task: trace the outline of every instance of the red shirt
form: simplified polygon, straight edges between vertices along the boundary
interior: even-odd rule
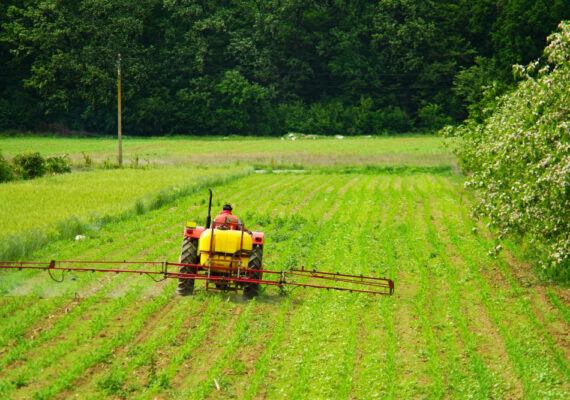
[[[234,224],[242,224],[238,217],[233,215],[230,210],[224,210],[214,218],[214,226],[220,226],[229,223],[228,226],[230,230],[238,230],[242,227]],[[244,225],[243,229],[246,230]]]

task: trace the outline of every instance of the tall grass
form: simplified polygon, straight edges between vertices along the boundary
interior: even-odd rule
[[[48,243],[62,239],[69,239],[81,234],[95,234],[106,224],[126,220],[134,215],[141,215],[165,206],[182,197],[188,196],[209,187],[224,184],[250,174],[252,170],[247,168],[228,171],[214,170],[216,172],[202,176],[198,175],[195,170],[176,169],[193,176],[191,184],[181,184],[160,190],[156,193],[133,199],[126,194],[107,198],[106,214],[100,215],[83,215],[81,219],[75,215],[55,221],[52,225],[40,220],[43,227],[5,235],[0,242],[0,260],[15,260],[23,258],[42,248]],[[58,216],[45,204],[42,211],[46,213],[46,220],[55,220]],[[123,204],[116,213],[108,210],[117,196]],[[163,169],[159,179],[166,179],[172,172],[172,168]],[[9,206],[16,213],[17,205],[14,200]],[[80,197],[73,200],[83,202],[83,192]],[[25,219],[26,215],[20,214],[20,218]],[[19,215],[13,215],[11,219],[16,219]],[[99,190],[105,190],[102,186]],[[9,221],[3,221],[5,225]],[[85,185],[86,190],[89,185]]]

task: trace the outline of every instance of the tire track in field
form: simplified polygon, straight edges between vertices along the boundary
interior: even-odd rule
[[[213,323],[222,319],[223,315],[223,311],[220,306],[221,302],[220,298],[214,296],[208,297],[201,295],[198,300],[207,303],[206,310],[198,315],[194,325],[190,325],[188,331],[181,332],[179,337],[180,341],[174,352],[170,353],[170,357],[162,358],[159,362],[160,374],[156,375],[156,379],[152,380],[148,380],[145,384],[145,389],[135,397],[141,399],[156,398],[155,396],[163,391],[170,385],[174,385],[173,379],[179,374],[188,373],[189,369],[189,360],[194,358],[194,351],[199,348],[206,339],[214,334],[216,329],[216,325],[212,326]]]
[[[4,388],[3,394],[7,395],[16,390],[19,396],[26,397],[30,396],[34,393],[46,390],[46,385],[58,380],[60,372],[72,370],[76,363],[90,353],[92,347],[98,348],[106,339],[108,335],[113,335],[124,326],[120,316],[116,317],[116,311],[123,309],[121,302],[114,302],[108,305],[103,303],[103,312],[100,326],[94,325],[97,320],[89,321],[89,313],[84,321],[65,337],[56,339],[55,343],[46,344],[32,353],[28,354],[29,362],[9,370],[9,374],[4,374],[0,385]],[[138,293],[134,292],[133,298],[128,299],[123,302],[133,306],[136,311],[141,307],[133,301]],[[27,382],[23,387],[7,385],[9,379],[13,379],[17,382]],[[42,379],[37,379],[38,375]],[[51,395],[58,394],[52,392]]]
[[[68,331],[78,319],[82,317],[84,312],[89,310],[89,307],[100,301],[107,291],[111,290],[113,286],[111,285],[99,292],[97,296],[93,296],[83,301],[75,301],[76,305],[68,309],[56,320],[48,319],[43,326],[42,323],[35,325],[33,331],[29,332],[26,337],[16,342],[3,354],[0,360],[0,370],[8,366],[12,363],[29,358],[28,352],[54,339],[59,339],[59,335],[65,331]]]
[[[320,293],[306,299],[294,312],[290,317],[289,325],[291,329],[285,336],[280,346],[281,350],[273,358],[273,366],[267,375],[266,384],[255,398],[269,398],[273,399],[283,397],[283,393],[292,394],[291,398],[297,398],[308,385],[308,377],[302,376],[308,367],[314,354],[314,345],[315,341],[313,327],[318,328],[322,299],[324,293]],[[295,387],[291,386],[293,382],[302,388],[295,392]],[[297,351],[296,346],[304,347],[300,354]],[[295,369],[287,368],[287,364],[295,364]],[[280,395],[279,390],[282,390]]]
[[[553,362],[552,357],[544,348],[541,337],[534,329],[527,328],[536,324],[531,320],[525,324],[518,318],[513,320],[512,310],[518,308],[522,315],[527,314],[524,306],[525,300],[516,295],[519,300],[513,300],[513,288],[505,287],[501,288],[501,283],[496,281],[496,277],[500,272],[495,265],[487,260],[480,262],[469,251],[476,251],[480,254],[486,254],[486,250],[480,239],[474,238],[470,235],[458,236],[454,226],[446,215],[444,222],[450,234],[453,243],[470,269],[477,283],[481,300],[496,329],[504,340],[506,350],[521,380],[525,397],[532,398],[541,398],[545,395],[549,398],[563,398],[560,387],[546,365]],[[460,209],[454,222],[458,220],[466,226],[472,225],[470,221],[462,220],[462,213]],[[485,265],[491,270],[479,272],[479,264]],[[470,250],[465,243],[468,242],[474,245]],[[537,383],[537,377],[543,377],[541,383]],[[507,308],[505,305],[506,301],[511,306]],[[493,286],[488,286],[491,281]]]
[[[385,246],[392,273],[391,277],[394,281],[396,290],[393,298],[385,300],[390,306],[386,311],[389,315],[385,324],[388,336],[394,341],[388,349],[388,377],[391,383],[387,389],[387,398],[413,398],[426,393],[430,380],[426,370],[425,363],[421,356],[423,349],[420,344],[422,340],[418,337],[419,323],[414,315],[412,299],[419,293],[417,273],[409,256],[408,245],[408,238],[406,220],[410,219],[407,202],[402,201],[402,189],[404,182],[402,176],[395,176],[390,179],[388,190],[388,197],[391,201],[391,218],[387,221],[391,223],[380,236]],[[374,393],[382,393],[382,388],[377,388]],[[395,319],[393,314],[398,314]]]
[[[132,341],[113,351],[112,362],[107,365],[103,364],[97,364],[87,369],[73,384],[73,390],[69,390],[59,394],[58,398],[64,399],[71,397],[75,392],[88,393],[98,392],[100,396],[133,392],[138,388],[141,388],[156,376],[152,371],[156,370],[160,371],[160,366],[165,364],[170,358],[172,351],[179,347],[176,338],[181,336],[183,332],[195,324],[206,308],[206,302],[198,302],[194,298],[188,309],[188,302],[183,299],[173,298],[164,308],[159,310],[144,326]],[[141,382],[143,378],[147,378],[147,382]],[[174,290],[173,287],[166,290]],[[147,366],[150,371],[146,371]]]
[[[205,398],[212,399],[225,399],[232,396],[243,398],[250,385],[250,381],[256,372],[256,366],[264,353],[268,351],[269,345],[276,334],[275,329],[283,320],[283,316],[282,312],[274,313],[277,305],[272,302],[266,303],[262,303],[264,298],[260,297],[256,307],[252,309],[244,339],[238,346],[234,353],[229,355],[226,364],[227,365],[219,374],[217,380],[221,390],[212,390]]]
[[[428,255],[431,250],[427,241],[428,229],[423,217],[428,211],[425,206],[425,199],[422,195],[421,203],[415,202],[410,189],[402,189],[402,193],[407,205],[405,232],[407,237],[406,250],[413,262],[413,267],[419,278],[418,289],[413,298],[412,311],[418,323],[418,330],[421,334],[422,348],[420,355],[426,366],[426,370],[431,382],[429,389],[429,398],[440,398],[446,395],[448,371],[455,372],[447,360],[446,354],[442,354],[441,350],[445,349],[452,352],[451,356],[455,355],[456,351],[453,340],[447,343],[448,347],[440,347],[439,342],[445,323],[441,314],[443,310],[437,306],[445,304],[444,297],[449,290],[447,283],[436,279],[431,270],[427,268]],[[413,187],[416,182],[407,182]],[[413,233],[411,227],[415,228]]]
[[[570,330],[570,326],[564,323],[563,318],[558,318],[553,321],[562,322],[564,326],[562,332],[558,330],[551,324],[545,318],[553,308],[548,309],[541,307],[541,301],[544,305],[548,304],[547,296],[544,288],[542,291],[535,287],[527,288],[523,288],[515,277],[511,273],[511,269],[509,263],[501,258],[499,258],[496,263],[499,269],[497,276],[503,276],[505,280],[505,285],[508,285],[518,298],[518,304],[522,312],[527,315],[530,322],[546,341],[551,352],[554,356],[560,372],[564,375],[567,381],[570,381],[570,369],[568,363],[570,351],[568,347],[569,342],[569,338],[567,334]]]
[[[563,359],[570,360],[570,325],[562,318],[560,318],[559,310],[549,302],[547,302],[542,296],[534,298],[532,303],[529,303],[530,311],[536,318],[538,326],[549,336],[552,341],[551,346],[555,347],[561,354]]]
[[[564,319],[564,315],[557,313],[560,309],[552,304],[545,286],[541,284],[532,273],[530,266],[519,261],[508,251],[504,251],[504,257],[491,264],[491,268],[495,270],[495,282],[500,283],[503,288],[511,288],[519,297],[519,303],[522,302],[525,313],[535,327],[547,340],[551,350],[555,355],[561,371],[570,379],[570,371],[568,371],[568,359],[570,359],[569,336],[563,333],[570,331],[570,323]],[[477,236],[477,241],[483,248],[486,244],[489,248],[494,245]],[[466,225],[473,225],[466,217],[464,209],[459,213]],[[570,290],[560,288],[561,292],[565,290],[570,294]],[[497,282],[496,277],[501,277]],[[441,186],[445,185],[439,182]]]
[[[480,398],[488,398],[502,395],[496,391],[497,385],[493,378],[493,374],[487,367],[477,350],[480,343],[472,333],[472,329],[466,317],[469,313],[469,307],[460,301],[475,288],[462,284],[467,274],[465,267],[458,269],[463,264],[450,258],[447,254],[453,254],[453,248],[447,245],[447,234],[442,222],[445,209],[441,203],[441,197],[436,198],[425,191],[431,189],[431,193],[440,193],[439,187],[434,191],[434,182],[429,178],[429,186],[416,189],[423,195],[430,217],[425,219],[428,229],[428,238],[434,251],[433,255],[441,262],[444,277],[449,286],[448,299],[448,306],[454,329],[454,335],[459,343],[460,359],[459,363],[466,370],[470,370],[471,376],[461,377],[462,385],[467,393],[471,394],[475,393]]]
[[[351,235],[351,239],[358,237],[358,242],[360,246],[355,249],[349,248],[346,257],[354,267],[349,271],[354,274],[360,273],[364,275],[378,276],[376,269],[376,262],[371,272],[367,255],[374,246],[372,238],[378,228],[383,224],[377,221],[385,222],[389,211],[384,207],[380,207],[380,212],[376,214],[377,199],[382,198],[380,194],[388,186],[385,180],[381,181],[379,177],[357,176],[341,189],[340,193],[345,196],[351,184],[361,179],[363,185],[356,196],[360,202],[357,207],[353,207],[354,212],[349,216],[349,221],[354,221]],[[353,397],[358,384],[363,360],[368,349],[377,354],[377,349],[369,349],[364,342],[363,338],[368,338],[368,342],[372,342],[371,333],[365,330],[372,328],[381,336],[386,337],[386,333],[380,328],[382,324],[376,317],[376,313],[370,313],[368,308],[373,308],[382,301],[370,294],[360,294],[356,302],[348,308],[347,313],[350,317],[347,335],[348,339],[342,359],[342,368],[338,375],[343,378],[335,391],[342,398]],[[374,366],[375,370],[382,369],[384,363],[377,361]]]
[[[548,369],[541,368],[536,375],[529,371],[540,367],[534,365],[537,360],[543,361],[546,354],[543,350],[538,352],[529,348],[523,349],[531,342],[540,343],[540,339],[536,337],[536,333],[527,331],[529,325],[511,319],[512,309],[504,306],[505,300],[509,299],[508,291],[501,291],[495,295],[497,287],[490,287],[488,282],[494,282],[494,276],[478,272],[479,264],[471,255],[467,255],[453,232],[453,237],[465,262],[472,268],[472,272],[480,288],[479,292],[487,313],[492,321],[494,327],[504,342],[509,359],[513,364],[523,387],[524,397],[531,398],[543,398],[539,393],[540,384],[533,383],[533,376],[548,374]],[[520,335],[515,329],[518,325],[521,333],[523,324],[525,328],[524,334]],[[552,397],[552,392],[547,398],[564,398],[562,397]],[[536,352],[535,356],[529,355]]]
[[[549,322],[543,320],[541,323],[545,328],[556,340],[559,344],[559,348],[563,350],[569,350],[568,338],[567,335],[561,335],[560,332],[566,330],[566,332],[570,330],[570,318],[565,314],[563,309],[553,302],[553,298],[550,293],[554,290],[564,298],[570,298],[570,289],[559,287],[549,288],[548,285],[541,283],[532,271],[531,266],[518,260],[515,255],[506,250],[503,252],[505,259],[503,263],[504,272],[500,271],[499,276],[504,276],[506,281],[509,281],[513,285],[531,295],[530,304],[535,310],[534,313],[535,318],[542,319],[543,313],[551,314],[551,319],[554,323],[552,327],[549,327]],[[460,207],[460,214],[466,226],[472,229],[476,228],[470,217],[466,215],[466,207]],[[436,180],[447,193],[451,193],[446,182],[441,180],[441,177]],[[565,321],[567,328],[557,326],[555,322],[561,319]],[[484,246],[484,241],[480,239],[481,244]],[[556,309],[559,313],[556,318]],[[490,242],[488,246],[494,246]],[[521,288],[526,286],[528,289]],[[481,232],[482,235],[487,232]],[[488,239],[493,239],[492,236]]]
[[[273,361],[273,368],[269,370],[266,375],[266,386],[258,390],[256,395],[250,393],[250,397],[267,397],[271,391],[276,382],[286,381],[290,370],[283,366],[283,363],[289,362],[294,353],[289,357],[287,351],[295,351],[294,347],[298,342],[300,335],[294,334],[295,331],[304,329],[299,328],[299,324],[308,311],[309,315],[306,324],[312,324],[316,322],[319,314],[319,307],[315,306],[314,307],[306,306],[315,302],[319,303],[322,297],[326,293],[319,293],[303,294],[303,292],[296,292],[296,298],[301,302],[299,306],[294,308],[288,319],[287,324],[291,329],[285,334],[281,343],[273,345],[280,347],[281,351],[275,354],[268,362]],[[327,224],[314,235],[310,244],[308,253],[309,257],[305,261],[307,265],[311,265],[311,259],[317,257],[317,247],[323,242],[331,241],[330,233],[335,226],[332,224]],[[306,361],[307,357],[311,357],[311,351],[305,350],[301,356],[305,366],[309,367]],[[277,394],[275,393],[269,395],[272,398]],[[312,199],[316,202],[318,195]],[[304,227],[310,229],[311,225]],[[281,374],[276,371],[283,370]],[[300,300],[302,296],[306,300]],[[288,251],[295,251],[293,248]]]
[[[126,329],[108,340],[103,342],[85,357],[77,360],[67,369],[62,374],[58,375],[57,380],[48,387],[34,393],[35,397],[53,397],[64,390],[68,389],[81,373],[92,365],[106,360],[111,357],[114,349],[123,345],[131,340],[141,328],[147,318],[155,311],[167,303],[172,296],[170,294],[155,298],[141,306],[141,310],[130,320]]]
[[[505,260],[508,265],[510,274],[517,280],[518,284],[528,287],[533,286],[539,286],[535,289],[541,289],[548,287],[547,282],[541,281],[533,271],[532,266],[525,262],[519,260],[520,254],[515,252],[516,248],[511,248],[509,241],[505,242],[506,247],[513,251],[514,254],[506,250],[501,254],[505,254]],[[457,203],[456,197],[459,197],[459,210],[465,226],[469,226],[470,229],[477,228],[481,221],[476,218],[468,214],[473,197],[472,193],[464,190],[457,192],[447,179],[445,180],[440,177],[432,177],[432,180],[438,184],[443,192],[447,194],[449,198],[454,199],[454,203]],[[494,240],[495,236],[487,229],[482,229],[478,234],[488,240]],[[554,288],[559,288],[565,290],[567,299],[570,295],[570,290],[566,288],[560,287],[555,283],[553,283]],[[467,199],[465,206],[464,205],[465,198]]]
[[[370,236],[370,232],[377,226],[373,219],[378,217],[374,210],[379,189],[378,184],[379,178],[358,175],[342,186],[342,192],[345,196],[348,189],[358,181],[360,181],[357,189],[351,191],[354,200],[350,207],[342,207],[353,211],[345,216],[345,224],[350,224],[350,240],[355,240],[354,236],[356,231],[361,239],[357,248],[362,252],[354,257],[352,249],[342,245],[337,245],[334,251],[334,259],[337,263],[341,259],[351,260],[346,264],[352,267],[346,272],[359,273],[368,273],[367,265],[361,265],[366,262],[366,241]],[[347,337],[344,345],[345,349],[344,354],[339,354],[340,368],[335,374],[335,366],[328,367],[332,375],[337,375],[341,378],[340,382],[331,385],[337,394],[342,392],[341,397],[348,397],[358,381],[353,378],[358,375],[362,360],[370,355],[366,354],[367,346],[356,339],[358,331],[362,332],[360,338],[368,336],[369,332],[363,330],[369,328],[370,322],[369,313],[362,308],[371,301],[363,301],[365,295],[360,295],[358,302],[346,308],[345,314],[351,316],[344,330],[337,333],[342,337]],[[382,369],[382,361],[377,358],[374,369]],[[370,192],[374,188],[376,189],[370,200]],[[358,266],[354,261],[356,258],[361,260]],[[363,318],[368,322],[363,328]],[[373,353],[378,353],[375,347]],[[373,379],[374,383],[379,380]],[[380,218],[384,218],[381,213]],[[385,333],[380,330],[380,334]]]
[[[190,359],[190,363],[173,378],[171,382],[175,393],[181,398],[205,398],[215,386],[214,379],[219,377],[229,357],[237,348],[247,330],[249,316],[256,301],[251,301],[247,305],[232,303],[220,303],[220,308],[230,319],[218,321],[218,325],[212,329],[212,333],[200,346]]]
[[[398,397],[406,397],[424,395],[428,389],[433,397],[438,398],[451,391],[455,399],[463,390],[466,384],[464,372],[458,369],[457,361],[460,357],[462,345],[453,327],[448,327],[451,322],[448,309],[435,306],[444,304],[450,289],[449,283],[439,279],[441,271],[432,259],[435,242],[428,240],[431,214],[426,202],[426,196],[417,190],[417,183],[425,180],[425,176],[403,178],[399,187],[406,187],[400,191],[405,207],[405,222],[399,224],[396,230],[404,240],[404,255],[411,257],[411,264],[399,274],[398,280],[406,281],[396,289],[397,295],[403,293],[401,306],[394,310],[406,322],[400,334],[409,336],[401,347],[406,348],[411,341],[416,350],[413,359],[401,353],[403,359],[411,360],[403,364],[408,367],[404,372],[404,376],[409,375],[417,380],[408,382],[405,377],[402,384],[398,386]],[[417,379],[417,371],[423,369],[425,365],[424,378]],[[414,299],[411,303],[406,305],[403,299]],[[411,332],[421,333],[421,337],[417,338]],[[388,397],[395,397],[392,389]],[[409,368],[412,361],[415,368]],[[424,386],[431,382],[429,387]]]
[[[355,357],[354,377],[350,398],[362,398],[371,397],[375,394],[384,393],[389,399],[392,395],[395,382],[395,355],[396,351],[393,318],[392,314],[395,310],[389,305],[394,304],[392,298],[383,298],[373,297],[368,299],[366,310],[361,310],[363,317],[358,327],[359,345],[358,353]],[[374,194],[370,200],[373,204],[377,203],[376,199],[382,199],[384,205],[389,203],[389,207],[380,206],[380,214],[375,214],[374,209],[369,213],[363,213],[367,216],[366,224],[370,228],[360,232],[360,243],[370,243],[370,250],[373,254],[371,269],[367,251],[360,255],[361,263],[364,267],[363,275],[378,276],[381,268],[385,268],[380,260],[385,260],[389,267],[383,271],[385,275],[393,279],[397,283],[395,268],[396,263],[393,254],[393,250],[384,248],[394,244],[394,239],[388,240],[386,236],[393,220],[395,209],[395,199],[387,198],[389,184],[388,179],[384,179],[378,184],[378,177],[369,184],[366,189]]]
[[[278,346],[282,343],[286,330],[287,332],[290,328],[288,317],[291,303],[289,299],[285,299],[282,303],[279,314],[276,318],[273,328],[273,334],[270,339],[268,337],[267,345],[257,360],[254,367],[255,371],[245,383],[248,387],[242,397],[243,399],[250,400],[254,398],[258,393],[263,382],[266,382],[266,378],[268,370],[271,366],[269,363],[274,359],[275,355],[278,350]]]
[[[355,360],[358,356],[359,342],[356,335],[365,305],[364,295],[332,291],[330,299],[322,308],[323,329],[315,333],[317,353],[315,362],[310,366],[308,375],[313,383],[307,392],[308,397],[322,396],[326,397],[337,396],[341,398],[347,398],[352,389],[355,364]],[[351,179],[340,188],[347,188],[358,182],[358,186],[348,198],[348,202],[355,202],[351,207],[343,207],[344,212],[338,224],[331,234],[331,239],[343,237],[347,231],[346,226],[352,222],[353,232],[360,232],[368,217],[368,213],[362,212],[370,202],[367,196],[367,188],[369,184],[363,176],[358,179]],[[345,265],[345,272],[356,274],[363,272],[362,267],[355,264],[351,241],[355,238],[353,233],[344,240],[336,240],[336,245],[333,251],[324,251],[323,258],[330,257],[330,263],[338,268]],[[314,392],[315,388],[320,386],[318,382],[323,383],[320,390]],[[332,247],[329,241],[324,249]],[[337,316],[345,316],[339,321]]]
[[[240,316],[232,333],[233,337],[226,341],[226,345],[219,356],[210,367],[205,375],[206,377],[193,385],[189,383],[185,385],[186,389],[181,392],[183,398],[201,399],[210,398],[227,398],[233,396],[241,397],[248,383],[243,381],[241,386],[236,384],[240,377],[249,378],[253,370],[253,366],[258,358],[257,354],[264,349],[263,341],[271,335],[271,329],[277,316],[267,312],[274,308],[272,304],[259,304],[256,300],[252,300],[247,305]],[[216,382],[221,388],[217,391]]]
[[[276,357],[273,370],[270,370],[266,380],[269,385],[257,396],[281,397],[277,392],[272,392],[274,386],[287,388],[285,392],[291,393],[294,398],[307,390],[311,390],[315,384],[314,379],[327,379],[322,376],[322,370],[327,370],[331,376],[335,374],[321,364],[330,363],[331,359],[317,356],[320,361],[310,361],[319,353],[316,349],[326,349],[330,347],[333,339],[325,334],[325,330],[318,328],[322,322],[323,315],[328,313],[330,318],[333,309],[339,308],[348,310],[348,304],[338,299],[343,294],[337,293],[319,292],[309,295],[306,299],[291,317],[289,324],[291,328],[280,347],[282,351]],[[334,243],[338,243],[338,232],[344,232],[343,225],[344,217],[338,212],[337,224],[326,224],[318,232],[311,245],[315,250],[321,240],[326,239],[319,251],[310,251],[311,258],[316,258],[328,253],[327,249],[333,247]],[[298,363],[300,370],[296,379],[297,387],[289,387],[294,380],[290,373],[291,368],[286,367],[299,355]],[[350,369],[350,363],[341,367]],[[350,327],[341,328],[342,329],[350,332]],[[321,366],[315,370],[315,363]],[[331,302],[324,302],[328,298]],[[321,327],[326,328],[326,323]]]
[[[448,227],[448,215],[463,214],[459,211],[455,211],[453,207],[465,208],[457,205],[457,200],[453,198],[439,199],[440,203],[451,202],[454,206],[450,208],[449,204],[441,204],[441,217],[434,222],[444,234],[450,243],[445,251],[452,256],[447,260],[453,260],[454,265],[463,266],[462,276],[457,278],[457,283],[461,285],[462,300],[471,302],[463,303],[462,309],[465,316],[464,325],[458,323],[459,327],[465,326],[466,335],[469,346],[472,368],[479,376],[483,391],[492,392],[487,396],[502,397],[505,391],[516,397],[521,397],[523,392],[523,383],[513,371],[517,367],[508,353],[508,343],[494,325],[492,317],[481,301],[480,297],[469,295],[473,293],[477,293],[481,290],[474,281],[474,277],[464,259],[463,253],[450,235]],[[468,335],[472,332],[479,332],[478,335]],[[475,307],[480,312],[473,312]],[[454,214],[450,213],[450,209],[456,212]],[[499,364],[503,368],[496,368]],[[440,192],[445,191],[440,187]],[[464,220],[463,226],[467,226]],[[440,186],[444,183],[438,182]]]

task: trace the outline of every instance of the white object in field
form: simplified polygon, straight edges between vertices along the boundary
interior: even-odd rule
[[[344,139],[344,136],[340,135],[336,135],[334,136],[338,139]]]
[[[76,235],[75,238],[76,241],[83,240],[86,238],[84,235]]]

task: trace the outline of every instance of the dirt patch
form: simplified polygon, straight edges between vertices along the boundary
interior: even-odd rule
[[[398,274],[398,282],[406,282],[406,285],[400,286],[395,296],[398,298],[398,318],[395,319],[395,335],[398,339],[399,348],[396,357],[396,373],[398,384],[409,386],[399,388],[399,393],[410,393],[411,388],[416,395],[427,395],[428,387],[433,383],[426,370],[427,357],[423,351],[423,341],[421,337],[421,330],[419,321],[412,304],[409,300],[415,297],[419,290],[419,284],[415,282],[405,273],[402,272]]]
[[[487,311],[483,305],[479,304],[474,304],[470,307],[464,308],[468,316],[469,328],[478,339],[476,350],[479,355],[484,359],[485,365],[501,378],[498,383],[501,390],[505,392],[506,398],[515,399],[520,399],[524,397],[523,385],[517,374],[507,351],[504,340],[497,328],[489,316]]]
[[[567,361],[570,361],[570,325],[563,319],[559,317],[558,309],[552,305],[547,296],[545,288],[539,289],[540,295],[533,296],[533,302],[530,303],[531,311],[532,313],[548,334],[552,339],[555,346],[564,356]]]

